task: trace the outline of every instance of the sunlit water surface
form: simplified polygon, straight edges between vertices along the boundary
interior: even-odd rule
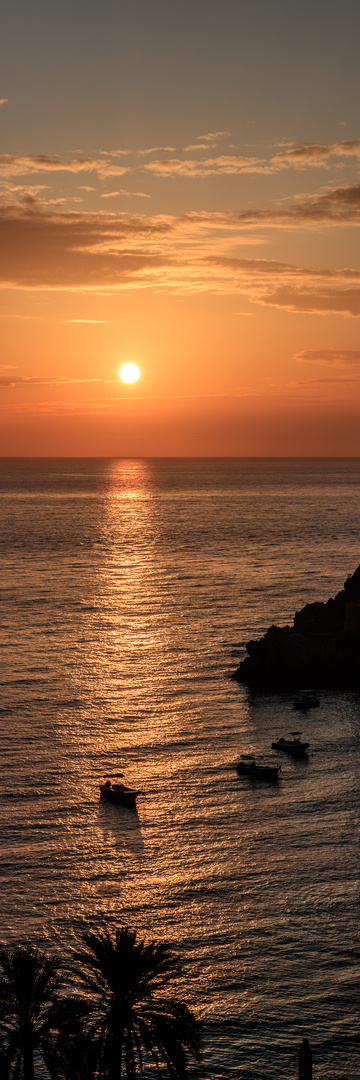
[[[261,634],[273,622],[286,623],[305,602],[333,596],[360,561],[360,461],[160,460],[2,460],[0,490],[2,594],[1,741],[2,784],[0,806],[2,848],[1,941],[6,944],[29,942],[70,953],[82,929],[130,925],[145,937],[169,941],[184,957],[184,976],[177,988],[204,1021],[205,1052],[202,1066],[191,1073],[205,1077],[296,1078],[296,1049],[304,1035],[313,1044],[315,1077],[339,1077],[356,1069],[358,967],[356,960],[357,835],[360,697],[357,693],[323,694],[320,707],[300,719],[313,753],[305,761],[284,760],[279,785],[253,785],[237,776],[235,765],[243,751],[271,752],[271,740],[299,725],[290,696],[252,696],[229,678],[249,637]],[[136,813],[99,802],[99,780],[118,773],[143,790]]]

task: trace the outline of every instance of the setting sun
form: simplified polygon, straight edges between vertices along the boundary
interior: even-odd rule
[[[122,381],[129,384],[135,382],[139,379],[140,375],[140,370],[138,366],[132,362],[128,362],[121,367],[119,371],[119,375]]]

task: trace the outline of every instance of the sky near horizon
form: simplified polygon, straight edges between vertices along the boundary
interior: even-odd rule
[[[0,456],[360,455],[360,250],[359,1],[351,0],[185,0],[178,5],[165,0],[75,0],[3,0],[0,54],[0,334]],[[118,377],[119,368],[130,360],[142,372],[137,383],[126,386]]]

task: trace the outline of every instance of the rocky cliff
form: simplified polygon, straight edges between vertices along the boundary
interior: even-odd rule
[[[294,688],[313,686],[326,688],[360,685],[360,565],[353,575],[346,580],[343,590],[326,602],[318,602],[307,605],[295,614],[293,625],[283,627],[271,626],[262,638],[249,641],[247,645],[248,656],[241,662],[233,677],[240,682],[269,689]]]

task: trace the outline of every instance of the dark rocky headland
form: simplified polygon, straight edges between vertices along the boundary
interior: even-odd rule
[[[281,627],[272,625],[261,639],[249,641],[247,645],[248,656],[242,661],[233,678],[254,688],[281,690],[312,686],[320,688],[352,687],[360,685],[360,565],[353,575],[346,580],[343,590],[326,602],[317,602],[307,605],[295,614],[293,625]]]

